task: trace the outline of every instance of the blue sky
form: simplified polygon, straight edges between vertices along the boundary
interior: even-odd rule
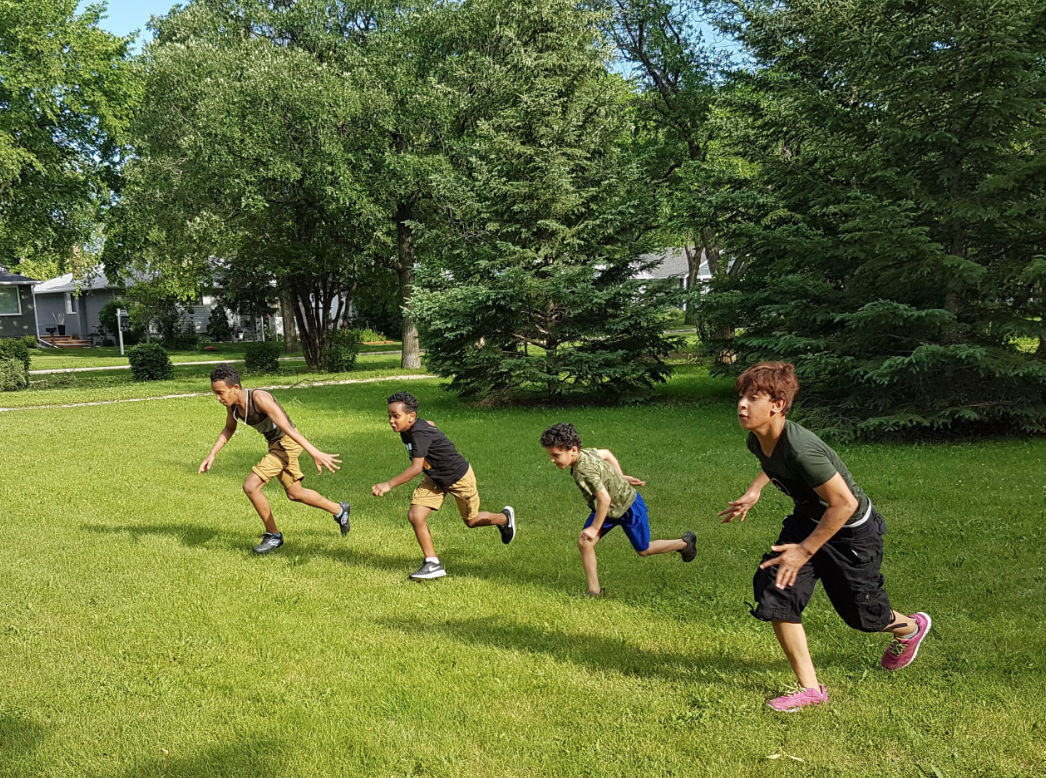
[[[177,4],[177,0],[108,0],[106,14],[100,26],[109,32],[122,36],[138,31],[136,50],[140,50],[143,41],[152,37],[146,26],[152,15],[165,15],[173,5]],[[81,8],[91,3],[83,0],[79,3]]]

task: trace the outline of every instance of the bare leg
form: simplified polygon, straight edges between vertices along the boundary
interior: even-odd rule
[[[583,536],[579,538],[578,545],[581,554],[584,571],[587,579],[588,591],[594,594],[598,594],[601,590],[597,573],[597,560],[595,552],[595,546],[599,539],[589,540]]]
[[[808,688],[818,688],[818,682],[808,647],[805,631],[802,624],[774,620],[772,624],[777,638],[801,686]]]
[[[917,625],[914,619],[907,616],[896,611],[892,611],[892,622],[882,631],[892,633],[897,637],[906,638],[913,634],[917,629]]]
[[[303,487],[302,483],[299,480],[289,487],[285,487],[286,494],[289,499],[296,502],[301,502],[310,506],[320,508],[330,513],[335,516],[341,511],[341,506],[337,503],[330,501],[314,490]]]
[[[501,526],[506,524],[508,520],[506,515],[500,512],[494,513],[484,511],[480,511],[473,519],[463,518],[466,525],[470,528],[489,526]]]
[[[651,555],[662,554],[677,551],[681,551],[686,548],[686,542],[681,539],[673,540],[655,540],[651,542],[646,550],[637,552],[640,556],[646,557]]]
[[[423,506],[411,504],[408,513],[408,518],[414,530],[418,542],[425,557],[437,557],[430,530],[427,523],[427,517],[432,509]]]
[[[262,492],[264,484],[256,474],[252,473],[243,484],[243,490],[254,506],[265,526],[266,533],[280,534],[272,513],[270,503]]]

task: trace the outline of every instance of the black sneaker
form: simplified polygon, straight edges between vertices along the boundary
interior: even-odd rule
[[[512,542],[516,534],[515,523],[515,515],[514,510],[511,506],[507,506],[500,511],[506,516],[507,520],[506,524],[498,526],[501,536],[502,544],[508,544]]]
[[[342,536],[346,536],[349,532],[351,527],[349,518],[351,509],[349,502],[340,502],[341,510],[338,514],[334,516],[334,521],[339,525]]]
[[[426,580],[439,578],[446,575],[446,571],[440,562],[425,561],[420,568],[408,577],[412,580]]]
[[[271,533],[267,532],[262,535],[261,543],[253,548],[253,552],[257,554],[267,554],[284,544],[282,533]]]
[[[692,562],[696,556],[696,535],[691,531],[687,531],[681,538],[686,544],[685,548],[679,552],[684,563]]]
[[[585,596],[592,598],[605,598],[605,587],[600,589],[598,593],[594,592],[590,590],[586,590]]]

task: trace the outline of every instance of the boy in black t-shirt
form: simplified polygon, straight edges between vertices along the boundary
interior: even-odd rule
[[[391,480],[372,486],[372,494],[380,498],[397,486],[406,483],[423,473],[423,482],[414,490],[408,515],[424,557],[423,565],[409,577],[414,580],[434,579],[445,576],[446,572],[436,554],[427,521],[429,513],[440,508],[447,494],[454,497],[463,520],[468,527],[497,526],[504,544],[511,543],[515,536],[515,515],[512,506],[507,506],[499,513],[481,512],[476,478],[471,465],[459,454],[454,445],[432,422],[418,419],[418,400],[409,392],[398,392],[387,398],[389,423],[394,432],[399,432],[412,465]]]
[[[801,686],[797,691],[769,701],[768,705],[776,711],[792,712],[827,701],[826,688],[818,683],[801,618],[819,579],[837,613],[853,628],[867,632],[890,632],[895,637],[880,662],[886,670],[899,670],[912,662],[932,624],[928,614],[920,612],[908,617],[892,609],[880,570],[883,554],[884,521],[836,453],[813,433],[786,419],[799,386],[792,364],[766,361],[745,370],[737,380],[739,425],[750,432],[746,444],[763,468],[744,495],[719,514],[725,524],[736,518],[742,521],[770,482],[795,501],[793,513],[785,518],[778,541],[764,557],[753,578],[754,594],[757,604],[751,615],[772,623],[777,638]]]

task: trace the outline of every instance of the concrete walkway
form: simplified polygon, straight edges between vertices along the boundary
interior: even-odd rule
[[[75,408],[127,403],[132,403],[211,396],[211,392],[198,392],[194,393],[175,394],[152,397],[136,398],[63,404],[54,404],[9,408],[0,407],[0,413],[7,412],[65,408]],[[429,379],[435,379],[439,376],[428,374],[406,374],[404,375],[382,376],[364,379],[353,379],[333,381],[321,381],[253,387],[268,390],[285,390],[372,383],[386,381],[395,381]]]
[[[76,368],[72,368],[37,370],[30,370],[29,375],[38,375],[117,370],[126,370],[131,368],[129,364],[122,365],[98,366]],[[179,362],[172,362],[173,367],[188,366],[215,365],[225,363],[243,363],[244,359],[224,359],[218,360]],[[359,356],[380,355],[400,355],[400,350],[393,351],[367,352],[360,352]],[[306,361],[304,357],[283,357],[278,360],[284,362]]]

